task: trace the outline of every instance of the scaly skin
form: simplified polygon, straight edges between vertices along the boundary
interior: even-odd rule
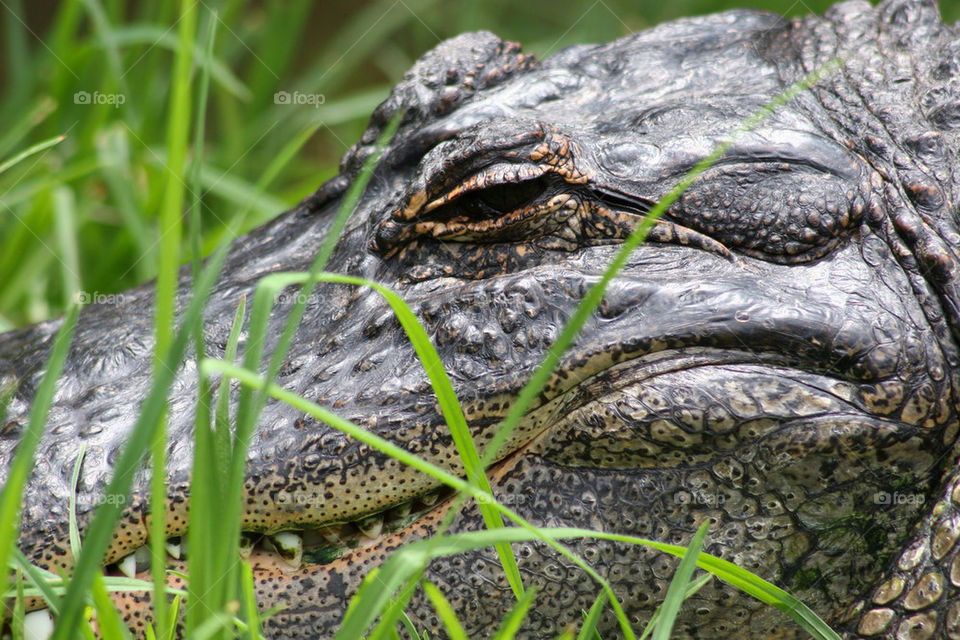
[[[489,475],[499,498],[538,525],[584,526],[684,544],[705,518],[713,522],[707,549],[789,589],[849,637],[960,638],[960,481],[957,471],[958,300],[957,150],[960,125],[960,42],[954,29],[942,25],[932,2],[897,0],[873,9],[861,1],[838,5],[825,16],[790,20],[745,11],[678,21],[604,45],[572,47],[541,63],[488,33],[467,34],[442,44],[421,59],[376,112],[362,140],[345,156],[341,173],[294,210],[237,241],[207,309],[207,346],[219,357],[237,301],[269,272],[306,269],[342,197],[390,116],[405,108],[404,121],[338,244],[329,269],[385,282],[407,299],[439,349],[480,448],[579,301],[646,210],[737,124],[797,80],[842,53],[846,64],[747,134],[676,203],[632,257]],[[80,441],[88,446],[80,481],[80,505],[94,504],[150,380],[151,290],[143,286],[117,304],[84,310],[26,495],[20,546],[40,565],[67,565],[67,483]],[[385,302],[369,290],[323,284],[310,304],[278,383],[449,469],[460,469],[426,377]],[[433,482],[279,403],[269,403],[250,447],[244,530],[255,532],[310,529],[387,510],[434,489]],[[268,551],[254,553],[261,605],[289,607],[268,624],[271,638],[327,637],[363,575],[398,544],[430,533],[445,504],[432,511],[335,559],[311,557],[297,570],[282,570]],[[682,608],[676,638],[803,638],[786,616],[723,584],[711,583]],[[539,544],[516,544],[522,576],[540,592],[523,633],[544,638],[577,620],[598,591],[587,577]],[[471,634],[484,634],[502,618],[512,599],[493,551],[487,550],[435,561],[426,575],[442,588]],[[584,540],[571,545],[613,584],[638,629],[662,599],[676,561],[650,549]],[[19,384],[0,441],[0,460],[9,461],[58,321],[0,336],[0,377]],[[171,392],[169,533],[185,531],[196,369],[187,362]],[[145,543],[146,477],[139,477],[107,563]],[[442,635],[429,603],[417,595],[409,611],[417,626]],[[132,597],[123,602],[128,623],[142,631],[148,603]],[[482,522],[473,506],[456,518],[454,530],[478,529]],[[601,628],[615,637],[615,621],[607,614]],[[278,311],[270,335],[277,336],[284,314]],[[386,523],[404,523],[394,508]]]

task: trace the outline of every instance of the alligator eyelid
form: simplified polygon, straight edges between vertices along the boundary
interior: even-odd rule
[[[655,206],[654,202],[645,198],[635,196],[616,189],[599,185],[589,185],[588,189],[596,198],[606,204],[614,206],[618,208],[641,214],[646,214]]]
[[[464,197],[472,195],[480,195],[485,191],[492,188],[516,186],[521,188],[527,184],[543,178],[550,172],[540,167],[523,164],[508,168],[501,167],[495,170],[491,167],[466,178],[453,188],[446,191],[441,195],[429,201],[421,207],[420,214],[429,213]]]

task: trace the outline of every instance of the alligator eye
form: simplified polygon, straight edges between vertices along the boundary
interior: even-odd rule
[[[444,195],[424,205],[421,200],[417,208],[400,210],[379,225],[371,244],[372,249],[390,256],[403,245],[418,237],[425,237],[456,242],[515,242],[531,240],[553,232],[570,216],[577,205],[562,179],[555,176],[541,175],[518,180],[513,172],[514,180],[481,186],[485,181],[506,180],[510,174],[500,173],[473,179],[451,190]]]
[[[451,203],[453,207],[474,219],[482,219],[499,216],[525,207],[545,192],[548,185],[547,179],[542,177],[533,180],[495,185],[488,188],[466,194]]]

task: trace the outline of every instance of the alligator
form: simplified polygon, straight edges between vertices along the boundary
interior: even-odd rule
[[[840,57],[843,66],[801,91],[731,145],[665,212],[610,285],[601,304],[487,472],[496,497],[537,525],[586,527],[686,545],[701,522],[711,521],[706,549],[792,591],[847,638],[960,638],[960,474],[957,470],[960,319],[960,161],[960,35],[942,22],[933,0],[886,0],[877,7],[854,0],[819,15],[791,19],[749,10],[678,20],[605,44],[572,46],[541,60],[485,31],[446,40],[419,59],[376,112],[335,176],[291,211],[234,242],[206,309],[206,349],[221,358],[238,301],[268,273],[307,270],[341,203],[390,120],[402,110],[400,125],[336,244],[328,269],[385,283],[407,300],[436,345],[481,451],[587,290],[653,205],[746,119],[802,78]],[[278,401],[267,403],[250,444],[242,526],[261,607],[286,606],[266,623],[270,639],[331,636],[364,575],[397,547],[432,533],[454,499],[437,482]],[[83,310],[25,495],[19,546],[39,566],[69,568],[68,497],[79,445],[87,450],[78,482],[78,519],[84,530],[151,380],[153,288],[147,285]],[[277,380],[281,385],[454,472],[463,470],[425,373],[391,310],[376,292],[343,284],[317,287]],[[523,582],[539,591],[524,625],[524,637],[554,637],[591,606],[598,587],[573,564],[538,542],[514,544]],[[712,581],[685,604],[676,623],[675,638],[803,638],[795,622],[724,583]],[[472,637],[495,627],[515,599],[494,551],[487,549],[435,560],[425,575],[446,594]],[[650,548],[585,538],[568,544],[609,581],[638,629],[662,601],[677,560]],[[0,383],[17,385],[0,432],[0,458],[5,475],[60,319],[0,335]],[[170,391],[167,531],[172,539],[186,532],[197,368],[188,358]],[[104,564],[142,574],[137,551],[147,541],[147,471],[137,478]],[[150,618],[148,596],[120,597],[125,622],[141,635]],[[426,597],[419,593],[408,608],[414,624],[442,638],[442,625]],[[452,531],[480,530],[483,521],[474,503],[453,520]],[[277,335],[294,298],[280,298],[270,334]],[[607,611],[599,628],[615,636],[618,623]],[[185,270],[179,284],[185,301],[192,281]]]

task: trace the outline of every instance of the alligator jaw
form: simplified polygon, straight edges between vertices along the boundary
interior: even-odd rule
[[[343,601],[350,597],[370,567],[379,565],[392,552],[405,543],[431,536],[452,503],[452,493],[446,489],[435,489],[415,499],[392,503],[376,513],[362,513],[348,522],[328,523],[324,526],[273,529],[243,534],[246,543],[239,554],[249,560],[254,571],[260,605],[265,608],[285,606],[284,615],[309,617],[314,598]],[[557,389],[555,397],[540,408],[544,414],[552,416],[565,415],[576,424],[589,424],[589,416],[598,413],[595,405],[626,392],[629,396],[637,385],[649,385],[654,379],[724,368],[734,371],[738,367],[755,367],[763,363],[790,372],[789,359],[780,354],[751,354],[749,358],[741,352],[689,347],[682,349],[647,350],[617,363],[605,360],[593,375],[568,374],[578,382],[564,390]],[[524,458],[557,457],[558,444],[569,434],[557,432],[556,425],[538,420],[539,429],[535,435],[489,469],[487,473],[495,494],[506,499],[506,504],[519,499],[505,488],[503,481]],[[122,595],[117,600],[128,614],[127,619],[135,622],[149,618],[149,597],[144,595]],[[639,451],[632,452],[632,468],[657,467],[666,464],[666,459]],[[595,435],[598,451],[609,445],[608,439],[617,435],[603,432]],[[810,397],[803,401],[814,411],[825,406],[823,398]],[[170,568],[183,572],[188,570],[187,560],[170,561]],[[577,406],[577,395],[594,398],[589,405]],[[316,590],[305,605],[302,592],[307,588]],[[700,453],[691,453],[690,468],[697,467]],[[874,437],[864,426],[854,437]],[[846,429],[849,436],[857,428],[855,419]],[[138,577],[148,579],[145,567],[140,567]],[[183,587],[178,578],[172,577],[171,586]],[[631,435],[620,443],[630,449]],[[284,535],[295,536],[295,541],[281,539]],[[713,388],[708,377],[702,387]],[[709,450],[714,447],[707,441],[701,445]],[[796,438],[796,446],[809,446]],[[608,463],[598,460],[596,464],[600,468]]]
[[[275,541],[277,535],[252,532],[243,532],[239,556],[251,564],[261,609],[280,606],[284,615],[302,616],[311,612],[310,603],[295,595],[307,589],[317,590],[309,597],[348,598],[365,576],[366,570],[383,562],[386,557],[404,544],[432,536],[456,500],[454,491],[442,485],[414,499],[397,504],[381,512],[347,523],[332,524],[301,531],[287,530],[283,533],[294,535],[304,545],[296,563]],[[144,633],[152,611],[152,594],[140,592],[117,592],[111,595],[133,631],[139,635]],[[525,452],[536,447],[542,434],[488,468],[487,473],[495,494],[499,494],[498,484]],[[185,590],[187,586],[178,574],[189,574],[189,559],[185,552],[181,558],[168,556],[168,586]],[[140,566],[132,576],[147,581],[152,578],[148,566]],[[108,574],[123,575],[117,562],[104,568]],[[337,576],[346,577],[346,584],[332,578]],[[327,585],[332,591],[325,594],[322,585]],[[137,556],[135,552],[125,557]]]

